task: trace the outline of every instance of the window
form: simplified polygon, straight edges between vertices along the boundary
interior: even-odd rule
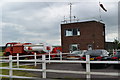
[[[70,47],[70,51],[74,51],[79,50],[79,48],[78,50],[79,44],[71,44]]]
[[[11,44],[7,44],[6,47],[11,47]]]
[[[66,36],[72,36],[72,29],[67,29],[65,33],[66,33]]]
[[[73,29],[73,35],[77,35],[77,29]]]
[[[77,35],[80,35],[80,30],[78,29],[77,28],[78,32],[77,30]]]
[[[92,45],[90,43],[88,46],[88,50],[92,50]]]
[[[76,29],[66,29],[65,32],[65,36],[75,36],[80,35],[80,30],[75,28]]]

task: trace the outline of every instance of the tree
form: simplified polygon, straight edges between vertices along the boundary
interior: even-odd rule
[[[120,42],[116,39],[114,39],[115,49],[118,49],[120,46]]]
[[[118,49],[120,49],[120,42],[118,45]]]

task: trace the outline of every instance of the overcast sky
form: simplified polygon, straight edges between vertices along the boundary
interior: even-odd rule
[[[100,13],[99,10],[99,0],[82,0],[76,1],[78,0],[71,1],[73,0],[68,1],[64,0],[58,2],[55,0],[50,1],[46,0],[42,1],[36,0],[32,1],[22,0],[24,1],[17,0],[17,2],[14,1],[16,0],[9,0],[9,2],[6,0],[2,1],[1,2],[0,9],[2,13],[0,13],[1,26],[0,28],[2,44],[1,42],[0,45],[3,45],[8,42],[29,42],[36,43],[45,42],[54,45],[60,45],[61,43],[61,35],[60,25],[64,19],[64,16],[69,17],[69,3],[72,2],[72,16],[77,16],[75,17],[79,18],[79,22],[81,22],[91,20],[100,20],[99,16],[101,15],[104,25],[105,23],[106,31],[106,41],[112,41],[116,38],[118,38],[118,0],[100,0],[100,1],[104,6],[107,10],[107,12],[103,11],[100,7]]]

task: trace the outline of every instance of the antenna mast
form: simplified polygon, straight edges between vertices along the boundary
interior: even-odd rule
[[[99,8],[99,15],[100,21],[102,21],[101,12],[100,6]],[[99,1],[99,7],[101,2],[100,1],[100,0]]]
[[[68,4],[70,5],[70,24],[71,22],[71,15],[72,3]]]
[[[70,5],[70,14],[68,18],[67,19],[64,15],[64,20],[60,22],[67,23],[71,22],[69,23],[73,22],[77,22],[76,21],[78,22],[79,20],[76,16],[72,16],[72,3],[67,4]]]

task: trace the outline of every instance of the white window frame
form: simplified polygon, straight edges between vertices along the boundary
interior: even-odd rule
[[[80,30],[78,28],[74,28],[72,29],[65,29],[65,36],[79,36],[80,34]],[[76,29],[77,32],[76,33],[78,34],[74,35],[73,31],[74,29]],[[72,31],[69,31],[70,30]]]

